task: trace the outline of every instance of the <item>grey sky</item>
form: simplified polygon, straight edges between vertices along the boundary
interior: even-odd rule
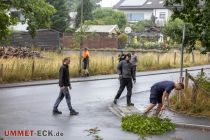
[[[102,0],[101,5],[103,7],[111,7],[117,3],[118,2],[120,1],[118,0]]]

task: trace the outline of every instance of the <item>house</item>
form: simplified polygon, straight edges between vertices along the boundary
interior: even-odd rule
[[[87,25],[89,26],[84,26],[83,28],[86,33],[97,33],[102,34],[113,35],[117,35],[119,31],[118,25]],[[79,29],[75,32],[79,32],[80,31],[80,27]]]
[[[25,23],[24,22],[25,18],[21,11],[16,10],[18,9],[13,8],[12,7],[8,13],[8,15],[12,16],[17,18],[18,22],[16,25],[10,26],[10,29],[13,31],[27,31],[27,29],[28,25]]]
[[[118,48],[118,37],[119,29],[117,25],[93,25],[85,26],[84,24],[83,29],[86,33],[87,33],[83,43],[83,48],[86,47],[94,49],[109,48]],[[66,34],[68,33],[64,34],[62,42],[64,47],[71,48],[77,47],[79,46],[75,46],[76,42],[76,41],[73,35],[71,34]],[[81,31],[80,27],[76,32],[80,32]]]
[[[173,12],[165,7],[164,8],[165,0],[120,0],[113,8],[124,12],[129,22],[129,23],[133,23],[144,20],[149,20],[153,17],[155,17],[155,21],[158,27],[159,26],[164,26],[165,22],[169,19],[172,13]]]

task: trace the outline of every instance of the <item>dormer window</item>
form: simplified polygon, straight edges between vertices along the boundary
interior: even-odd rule
[[[152,2],[147,2],[148,5],[152,4]]]

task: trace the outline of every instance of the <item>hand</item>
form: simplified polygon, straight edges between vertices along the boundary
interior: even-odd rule
[[[162,110],[166,110],[167,106],[168,105],[163,105],[161,109]]]
[[[122,79],[124,77],[121,75],[119,75],[119,79]]]
[[[136,80],[133,80],[134,84],[136,84]]]
[[[69,88],[71,91],[72,88],[70,84]]]
[[[59,88],[62,90],[66,89],[65,88],[64,86]]]

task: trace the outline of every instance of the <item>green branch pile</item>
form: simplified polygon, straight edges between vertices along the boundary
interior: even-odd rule
[[[161,119],[157,117],[148,117],[144,115],[134,114],[136,115],[127,116],[122,118],[122,122],[121,126],[124,131],[132,132],[139,135],[140,137],[144,138],[149,135],[160,135],[165,133],[169,131],[175,130],[175,124],[172,123],[171,120],[167,118]]]

